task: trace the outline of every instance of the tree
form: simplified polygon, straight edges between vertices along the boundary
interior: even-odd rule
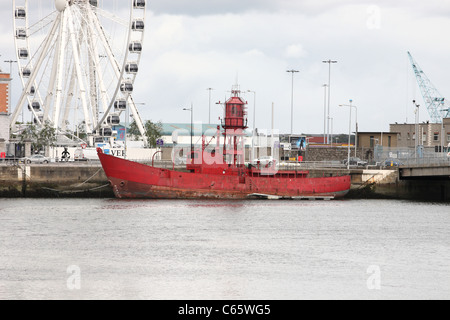
[[[26,141],[31,141],[32,148],[35,152],[41,150],[45,147],[55,146],[57,139],[56,129],[52,127],[49,122],[45,122],[42,128],[38,128],[35,124],[29,124],[22,132],[19,136],[22,143]]]
[[[77,125],[76,132],[74,132],[74,135],[78,137],[80,139],[85,141],[87,138],[86,128],[86,124],[85,121],[83,121]]]
[[[157,144],[157,140],[161,138],[162,134],[162,124],[160,121],[154,124],[151,120],[147,120],[144,126],[145,130],[145,134],[147,138],[149,147],[152,148],[156,148]]]
[[[135,120],[133,118],[132,124],[131,122],[130,126],[128,130],[128,133],[131,137],[133,140],[137,140],[138,138],[142,136],[140,131]]]
[[[38,131],[37,127],[33,124],[30,124],[26,127],[25,127],[19,135],[21,143],[23,143],[27,141],[30,141],[33,149],[35,150],[38,149],[38,145],[37,140],[38,142]]]
[[[39,143],[41,146],[41,148],[45,146],[46,147],[50,147],[55,146],[57,139],[56,129],[47,121],[46,121],[41,129],[39,133],[38,139]]]

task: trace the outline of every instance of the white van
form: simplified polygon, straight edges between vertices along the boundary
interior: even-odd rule
[[[74,155],[74,160],[77,161],[94,161],[99,160],[97,153],[96,148],[88,148],[82,149],[84,148],[79,148],[75,150]]]
[[[94,148],[80,147],[75,150],[74,157],[75,161],[99,161],[97,152],[97,148],[101,148],[105,154],[111,155],[116,157],[123,158],[125,157],[125,153],[123,148],[111,148],[110,144],[106,143],[96,143],[96,147]]]

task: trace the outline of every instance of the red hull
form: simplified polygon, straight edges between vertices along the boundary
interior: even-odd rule
[[[350,176],[314,178],[308,178],[304,172],[298,174],[294,172],[289,173],[283,172],[270,176],[259,176],[249,175],[241,176],[235,175],[181,172],[163,169],[125,160],[104,154],[100,150],[98,154],[104,170],[112,186],[117,198],[145,198],[168,199],[246,199],[256,196],[266,196],[284,198],[293,198],[322,197],[333,198],[345,196],[349,191],[351,184]]]

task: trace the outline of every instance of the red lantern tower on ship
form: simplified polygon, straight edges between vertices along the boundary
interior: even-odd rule
[[[223,134],[224,138],[224,144],[223,149],[224,161],[237,167],[239,166],[243,166],[245,161],[245,146],[244,142],[245,134],[245,130],[247,128],[247,102],[243,101],[240,95],[239,87],[237,85],[232,88],[232,96],[225,104],[225,117],[222,121],[222,127],[224,130]]]

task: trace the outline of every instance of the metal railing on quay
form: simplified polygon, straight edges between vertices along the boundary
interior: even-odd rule
[[[400,159],[401,163],[401,166],[419,166],[423,167],[444,166],[450,166],[450,157],[445,156],[445,158],[441,156],[442,157],[428,157],[416,158],[404,159]]]
[[[276,167],[280,170],[284,170],[288,171],[295,170],[299,170],[322,169],[344,169],[348,168],[342,163],[338,161],[304,161],[302,162],[282,162]]]

